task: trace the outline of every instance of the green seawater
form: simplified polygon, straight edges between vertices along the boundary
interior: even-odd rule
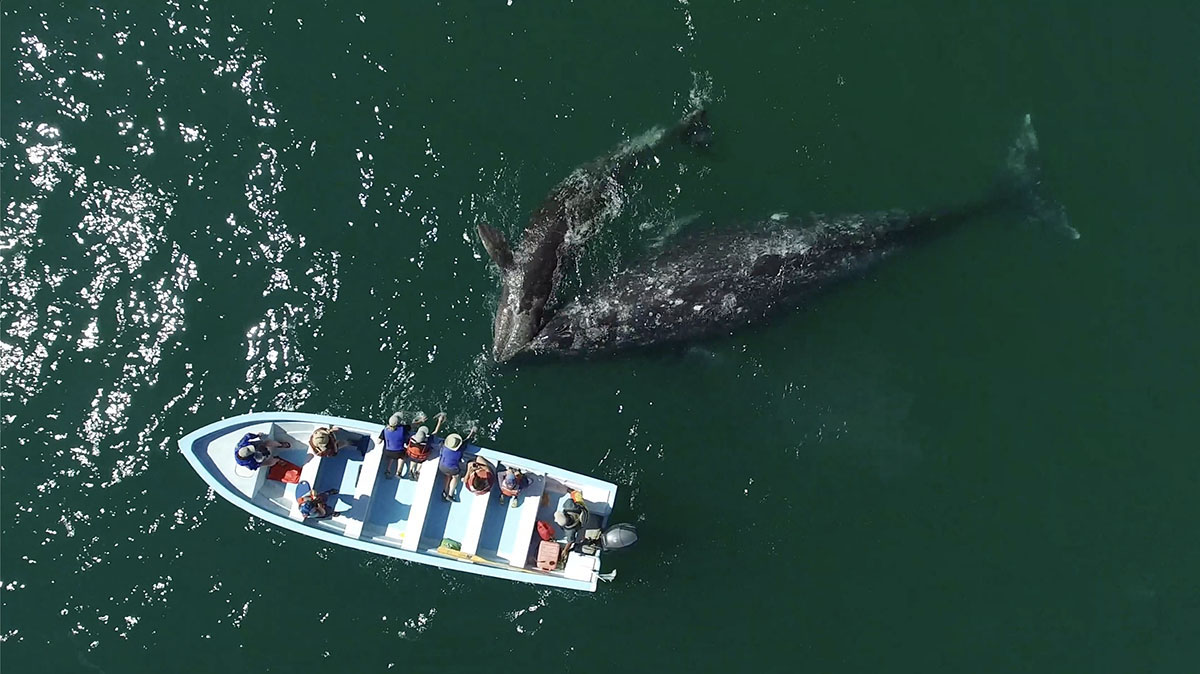
[[[1122,3],[572,2],[25,2],[0,7],[0,184],[5,212],[0,248],[3,396],[0,400],[0,670],[14,672],[585,671],[1044,672],[1194,672],[1200,659],[1200,459],[1194,426],[1200,411],[1200,5],[1193,2]],[[710,153],[664,147],[657,164],[633,174],[621,212],[595,237],[568,278],[567,294],[701,229],[747,225],[773,214],[939,207],[986,192],[1025,113],[1038,129],[1046,189],[1062,205],[1081,239],[1012,215],[992,216],[894,256],[861,277],[769,322],[719,339],[592,360],[545,360],[495,367],[488,355],[499,280],[472,232],[485,219],[517,239],[534,207],[571,170],[645,130],[677,120],[696,97],[706,99],[715,135]],[[492,446],[620,483],[616,518],[639,525],[639,546],[604,558],[620,575],[594,594],[569,593],[400,562],[282,532],[209,493],[174,444],[183,433],[231,414],[278,408],[382,420],[392,411],[448,411],[453,425],[481,424]]]

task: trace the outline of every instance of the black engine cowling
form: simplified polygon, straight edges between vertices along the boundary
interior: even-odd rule
[[[615,550],[629,547],[636,543],[638,539],[637,529],[634,525],[627,523],[620,523],[611,526],[605,529],[600,539],[601,548],[605,550]]]

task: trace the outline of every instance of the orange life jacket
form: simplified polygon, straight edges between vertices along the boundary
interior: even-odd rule
[[[528,483],[528,478],[523,472],[520,478],[515,480],[515,488],[509,488],[505,486],[505,480],[499,480],[499,487],[501,492],[504,496],[511,497],[517,496],[520,492]]]
[[[467,477],[466,484],[469,490],[477,494],[489,493],[493,480],[493,476],[490,470],[484,466],[470,471]],[[475,487],[477,482],[482,482],[483,486],[480,488]]]
[[[423,462],[429,458],[431,451],[428,443],[420,444],[410,441],[406,446],[406,452],[409,458],[419,462]]]

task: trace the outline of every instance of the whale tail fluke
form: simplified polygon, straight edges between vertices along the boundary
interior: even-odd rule
[[[1050,225],[1072,239],[1080,238],[1079,232],[1071,226],[1066,212],[1062,205],[1047,196],[1042,186],[1042,168],[1038,140],[1030,115],[1025,114],[1020,129],[1008,153],[1004,177],[1000,189],[1011,196],[1015,195],[1030,219]]]

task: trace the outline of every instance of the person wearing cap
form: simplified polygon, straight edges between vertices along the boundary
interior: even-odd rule
[[[521,469],[515,468],[510,468],[500,472],[498,480],[501,493],[500,502],[503,505],[506,499],[512,498],[510,507],[517,508],[519,503],[518,498],[520,493],[529,483],[528,477]]]
[[[459,480],[463,472],[463,455],[466,445],[462,437],[456,433],[451,433],[445,439],[439,458],[438,470],[445,478],[442,495],[444,500],[451,501],[456,493]]]
[[[290,443],[272,440],[266,433],[247,433],[242,438],[235,449],[235,460],[237,464],[253,470],[263,466],[270,467],[280,460],[278,456],[273,456],[270,450],[274,448],[290,448]]]
[[[432,455],[429,441],[432,435],[437,433],[445,417],[445,413],[438,413],[435,429],[431,432],[427,426],[421,425],[408,439],[405,446],[405,454],[402,458],[401,475],[406,466],[408,469],[408,478],[415,480],[419,477],[421,464],[425,462]]]
[[[585,522],[585,511],[578,505],[573,502],[554,514],[554,521],[564,530],[566,542],[569,546],[575,542],[580,530]]]
[[[343,429],[336,426],[320,427],[314,430],[309,439],[309,447],[317,457],[334,457],[340,450],[350,444],[349,440],[345,439]]]
[[[389,418],[387,425],[381,432],[378,438],[379,443],[383,446],[383,456],[386,462],[385,469],[385,479],[390,479],[393,475],[394,469],[405,456],[405,439],[411,431],[411,425],[403,423],[401,415],[397,412]],[[425,417],[421,416],[412,423],[423,422]]]
[[[473,493],[482,495],[490,492],[495,481],[495,474],[491,466],[486,459],[477,456],[468,463],[464,482],[467,488]]]
[[[305,519],[323,519],[329,517],[336,517],[341,515],[328,505],[328,498],[332,495],[338,494],[337,488],[318,493],[301,495],[298,499],[300,505],[299,510]]]

